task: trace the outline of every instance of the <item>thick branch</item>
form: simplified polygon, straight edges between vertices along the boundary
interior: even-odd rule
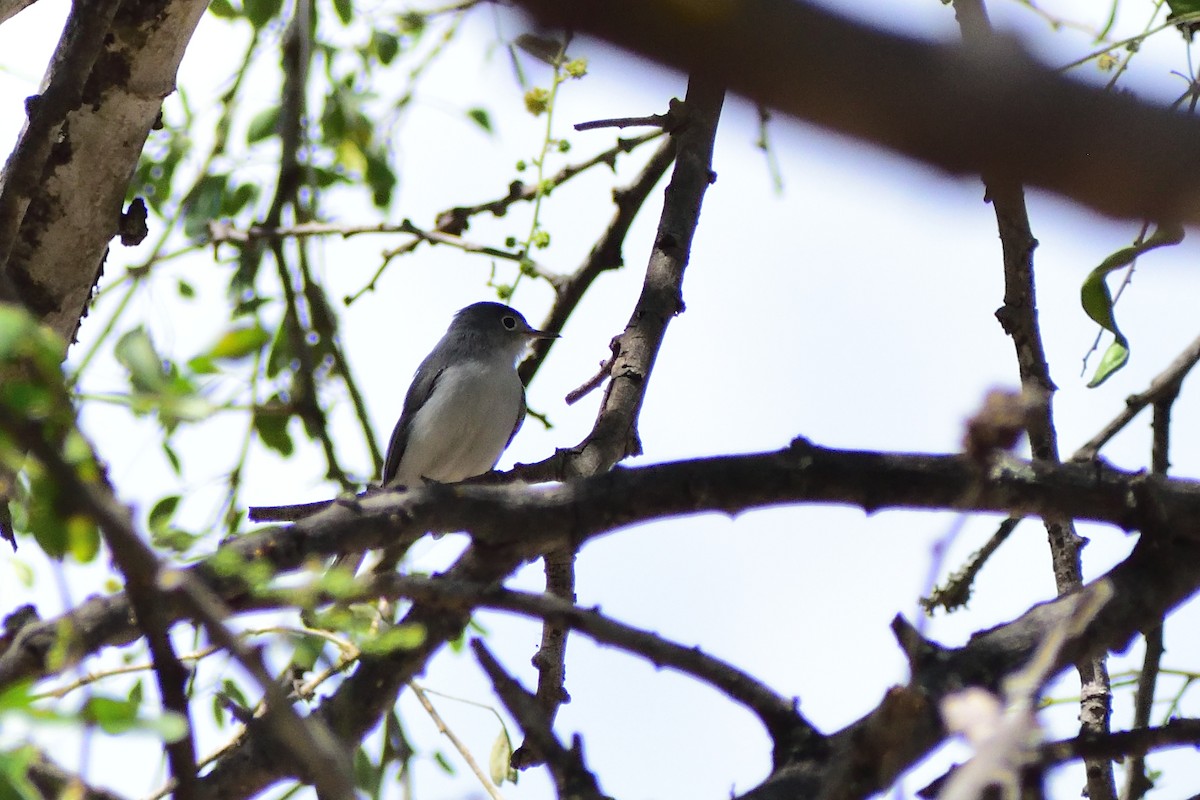
[[[752,101],[903,154],[954,174],[983,174],[1053,191],[1115,217],[1200,222],[1200,122],[1121,94],[1086,87],[1035,63],[1012,42],[996,41],[979,48],[922,42],[845,20],[821,8],[794,0],[748,0],[705,4],[700,14],[690,4],[659,0],[517,0],[543,24],[594,35],[688,74],[710,74]]]
[[[101,32],[102,47],[86,75],[81,98],[71,107],[46,107],[55,117],[66,112],[46,158],[15,152],[6,169],[4,193],[17,192],[24,203],[14,235],[6,209],[0,236],[0,255],[7,256],[6,270],[26,307],[67,341],[71,341],[89,301],[111,238],[117,233],[125,194],[148,132],[158,119],[163,99],[175,89],[175,76],[185,48],[206,6],[205,0],[148,0],[120,3],[111,25]],[[78,3],[72,16],[92,20],[106,3]],[[31,104],[30,136],[46,96]],[[32,193],[24,182],[30,174],[35,182]],[[52,76],[57,80],[59,64],[50,67]]]
[[[294,526],[270,528],[235,539],[221,548],[245,560],[270,563],[276,570],[297,570],[311,558],[382,547],[414,531],[470,531],[481,544],[506,548],[506,557],[531,561],[548,548],[582,542],[615,529],[657,519],[708,512],[732,514],[751,509],[792,504],[831,503],[857,506],[869,511],[891,508],[955,510],[1027,515],[1059,514],[1112,524],[1127,530],[1146,528],[1200,541],[1200,483],[1123,471],[1096,464],[1037,465],[1013,460],[983,474],[964,456],[891,454],[824,449],[799,439],[782,451],[675,462],[611,472],[533,491],[522,485],[430,485],[403,492],[383,492],[354,503],[339,504]],[[72,639],[62,647],[60,669],[106,645],[127,643],[134,634],[122,595],[86,601],[68,616],[69,626],[59,618],[29,624],[0,656],[0,688],[20,678],[47,674],[47,659],[63,627],[73,631]],[[208,577],[210,581],[234,609],[247,600],[239,584]],[[193,568],[208,576],[206,566]]]

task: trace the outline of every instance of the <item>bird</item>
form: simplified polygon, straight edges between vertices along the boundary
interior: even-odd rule
[[[559,338],[558,334],[532,328],[520,312],[502,303],[484,301],[464,307],[455,314],[445,334],[418,366],[406,393],[399,419],[393,429],[377,486],[384,488],[415,487],[427,482],[451,483],[484,474],[493,468],[522,425],[526,414],[524,387],[516,369],[516,361],[530,341]],[[254,521],[294,521],[328,508],[331,500],[297,505],[251,507],[250,519]],[[344,563],[346,559],[338,557],[333,565]]]
[[[516,369],[516,360],[532,340],[558,338],[557,334],[533,328],[517,310],[498,302],[479,302],[458,310],[443,337],[419,365],[405,396],[402,412],[392,432],[379,483],[382,487],[415,486],[427,481],[450,484],[491,471],[526,419],[525,389]]]
[[[378,485],[386,489],[418,486],[426,482],[453,483],[491,471],[522,425],[527,411],[524,387],[516,368],[516,361],[532,340],[559,338],[557,334],[533,328],[517,310],[497,302],[477,302],[456,312],[445,334],[419,365],[404,398],[401,414],[393,430]],[[372,570],[377,573],[392,571],[403,556],[407,543],[386,546]],[[364,559],[362,553],[337,555],[330,566],[357,573]]]

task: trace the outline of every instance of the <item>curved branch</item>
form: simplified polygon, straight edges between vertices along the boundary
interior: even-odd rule
[[[687,647],[670,641],[658,634],[625,624],[604,615],[597,609],[584,609],[555,596],[499,589],[484,585],[457,583],[442,580],[389,573],[375,578],[359,595],[364,599],[383,597],[454,606],[466,610],[487,608],[555,622],[587,636],[597,642],[643,657],[659,668],[669,667],[709,685],[755,714],[772,737],[779,764],[797,748],[824,739],[817,730],[797,709],[795,703],[781,696],[749,674],[695,647]]]

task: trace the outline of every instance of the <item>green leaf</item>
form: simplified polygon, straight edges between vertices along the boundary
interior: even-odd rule
[[[1200,12],[1200,0],[1167,0],[1167,4],[1173,17],[1191,13]]]
[[[0,362],[7,362],[19,357],[32,357],[40,367],[46,370],[46,374],[59,371],[58,366],[65,351],[61,338],[48,328],[40,324],[25,308],[8,304],[0,304]]]
[[[5,304],[0,306],[0,361],[10,361],[19,355],[33,325],[33,321],[28,312],[17,306]]]
[[[426,638],[426,631],[424,626],[416,624],[399,624],[382,631],[376,635],[363,641],[360,646],[361,652],[376,655],[384,655],[393,652],[411,650],[423,644]]]
[[[255,431],[264,445],[286,457],[292,455],[294,451],[294,443],[288,431],[288,426],[290,419],[288,415],[276,413],[255,412],[253,420],[253,425]]]
[[[333,5],[336,13],[342,23],[346,25],[350,24],[353,19],[353,6],[351,0],[333,0]]]
[[[183,740],[188,734],[187,720],[177,712],[167,711],[160,715],[139,720],[142,726],[155,733],[165,742],[172,743]]]
[[[384,65],[390,64],[398,54],[399,50],[399,38],[390,33],[379,31],[372,32],[371,46],[380,62]]]
[[[81,710],[81,719],[95,724],[108,734],[123,733],[137,726],[137,714],[139,706],[126,700],[97,695],[92,695]]]
[[[489,757],[489,774],[492,781],[498,788],[506,781],[516,784],[517,778],[517,772],[511,765],[511,760],[513,753],[512,745],[507,730],[502,726],[499,733],[493,743]]]
[[[0,713],[24,710],[30,708],[33,702],[32,680],[19,680],[0,691]]]
[[[37,749],[31,745],[24,745],[13,750],[0,753],[0,800],[42,800],[43,795],[33,784],[28,777],[30,765],[37,759]]]
[[[1088,275],[1081,287],[1081,302],[1086,314],[1103,328],[1114,335],[1114,342],[1109,346],[1095,372],[1087,384],[1089,388],[1097,387],[1127,363],[1130,351],[1128,340],[1120,331],[1115,320],[1114,301],[1106,282],[1106,276],[1113,271],[1129,265],[1142,254],[1159,247],[1177,244],[1183,240],[1184,232],[1182,226],[1171,224],[1162,224],[1142,243],[1118,250],[1109,256]]]
[[[149,512],[147,524],[151,531],[158,531],[166,529],[178,507],[181,500],[180,495],[172,495],[161,498]]]
[[[198,355],[186,362],[188,367],[194,374],[203,375],[219,374],[220,370],[210,357],[206,355]]]
[[[433,756],[436,763],[449,775],[455,775],[456,772],[453,766],[442,751],[439,750],[434,752]]]
[[[305,635],[290,637],[295,646],[290,664],[309,672],[313,669],[329,641],[322,637]]]
[[[246,137],[248,144],[253,144],[276,134],[280,112],[278,106],[272,106],[257,113],[251,120],[248,126]]]
[[[264,329],[260,324],[236,326],[226,331],[212,347],[206,355],[213,359],[235,360],[247,357],[255,353],[271,340],[271,334]]]
[[[244,183],[239,185],[231,192],[225,194],[221,209],[221,215],[228,217],[232,217],[258,198],[260,192],[256,184]]]
[[[228,0],[211,0],[208,7],[208,11],[218,18],[229,19],[237,17],[239,13]]]
[[[167,388],[169,381],[162,359],[156,351],[150,337],[144,328],[138,327],[123,334],[116,344],[114,354],[117,360],[129,373],[131,384],[136,391],[151,393],[161,392]]]
[[[355,751],[353,761],[353,769],[356,788],[363,790],[369,797],[377,797],[382,784],[384,771],[374,763],[361,745]]]
[[[206,236],[209,222],[220,217],[230,176],[223,174],[205,176],[198,181],[194,190],[188,197],[184,205],[184,233],[189,238],[195,240]]]
[[[384,153],[372,151],[367,153],[366,166],[366,177],[368,185],[372,188],[373,201],[378,208],[386,208],[390,203],[397,179]]]
[[[68,549],[73,558],[79,563],[83,564],[92,562],[98,554],[101,540],[99,530],[94,520],[87,516],[80,514],[72,514],[66,518],[65,523]]]
[[[245,0],[244,7],[244,12],[247,18],[255,28],[260,28],[280,13],[282,6],[282,0]]]
[[[181,475],[181,460],[169,442],[163,440],[162,447],[164,454],[176,475]]]
[[[157,717],[139,717],[140,699],[132,696],[127,700],[97,695],[92,695],[85,704],[80,713],[81,719],[96,725],[105,732],[111,734],[119,734],[134,730],[147,730],[158,734],[164,741],[171,742],[180,740],[187,735],[187,724],[185,719],[177,713],[167,712]]]
[[[522,50],[537,59],[550,66],[557,66],[562,63],[565,56],[565,44],[558,40],[529,33],[520,34],[513,43]]]
[[[467,116],[486,132],[490,134],[493,133],[493,129],[489,113],[485,108],[478,107],[467,110]]]

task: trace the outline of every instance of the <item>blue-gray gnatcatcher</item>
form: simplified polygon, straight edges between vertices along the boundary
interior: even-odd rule
[[[381,486],[416,486],[427,480],[448,483],[480,475],[492,469],[520,427],[526,414],[524,389],[514,363],[531,340],[555,338],[559,335],[533,329],[518,311],[497,302],[480,302],[461,309],[454,317],[446,333],[418,367],[406,395],[400,417],[391,436],[380,481]],[[250,518],[256,521],[292,521],[328,507],[328,501],[295,506],[251,507]]]
[[[424,481],[455,482],[490,471],[520,427],[526,415],[524,388],[516,370],[516,361],[530,340],[557,338],[555,334],[533,329],[521,314],[512,308],[496,302],[479,302],[458,311],[444,336],[418,367],[404,401],[402,412],[391,437],[381,477],[381,486],[414,486]]]

